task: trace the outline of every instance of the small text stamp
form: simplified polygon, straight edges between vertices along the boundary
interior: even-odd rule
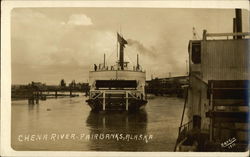
[[[234,136],[233,138],[231,138],[226,141],[222,143],[221,142],[221,147],[230,149],[234,147],[236,144],[235,145],[236,139]]]

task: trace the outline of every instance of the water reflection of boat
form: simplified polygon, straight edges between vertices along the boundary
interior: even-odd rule
[[[101,138],[99,139],[90,140],[89,147],[91,150],[120,151],[130,151],[143,150],[147,144],[149,137],[147,133],[147,114],[145,111],[141,111],[133,113],[121,112],[113,112],[97,113],[92,111],[89,115],[86,122],[89,129],[89,134],[92,136],[101,136],[103,133],[104,139]],[[117,136],[117,138],[112,138],[111,139],[112,135]],[[147,136],[147,139],[144,139],[144,136]],[[111,138],[106,138],[108,136]],[[135,138],[136,135],[136,140]]]
[[[99,113],[91,111],[87,119],[87,124],[90,128],[95,129],[108,129],[111,131],[120,131],[125,132],[133,130],[136,131],[144,133],[146,132],[147,118],[147,114],[143,109],[142,111],[133,113],[119,112],[113,112]]]
[[[137,57],[137,65],[130,69],[128,65],[129,62],[124,61],[124,49],[126,44],[128,44],[126,40],[121,36],[117,34],[119,45],[120,46],[119,53],[119,59],[116,64],[110,67],[106,65],[105,58],[104,54],[104,64],[94,65],[94,70],[89,72],[89,84],[90,86],[89,99],[86,101],[90,107],[94,110],[98,111],[103,110],[126,110],[132,111],[141,109],[145,106],[147,102],[145,94],[145,83],[146,75],[139,63],[138,54]]]
[[[147,94],[147,99],[154,99],[155,97],[155,95],[151,94]]]

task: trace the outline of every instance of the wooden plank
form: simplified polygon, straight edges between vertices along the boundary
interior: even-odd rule
[[[213,99],[247,99],[248,97],[248,91],[243,89],[211,89],[213,90],[209,90],[208,95],[208,99],[211,92],[213,93]]]
[[[214,128],[224,129],[231,130],[239,131],[244,132],[248,132],[249,130],[249,128],[244,129],[240,128],[224,127],[215,125],[214,124]],[[218,123],[216,124],[220,124],[222,123]]]
[[[250,82],[250,80],[208,80],[208,86],[210,89],[212,81],[213,83],[213,88],[237,88],[235,89],[239,88],[242,88],[247,89]]]
[[[246,99],[216,99],[214,100],[213,101],[213,105],[216,106],[248,106],[248,100]]]
[[[231,112],[215,111],[208,111],[210,112],[206,112],[206,117],[214,118],[214,121],[212,122],[235,122],[244,123],[248,122],[248,112]]]
[[[206,33],[206,36],[209,37],[214,37],[229,36],[249,36],[250,34],[249,32],[243,32],[241,33]]]
[[[217,123],[227,123],[225,122],[230,123],[248,123],[248,120],[245,118],[234,118],[236,117],[232,118],[223,118],[221,117],[217,118],[218,117],[214,118],[214,122],[213,120],[214,124]]]
[[[209,80],[208,83],[208,89],[207,98],[209,99],[211,93],[213,93],[213,99],[247,99],[248,97],[248,93],[250,92],[248,87],[250,82],[249,80]]]

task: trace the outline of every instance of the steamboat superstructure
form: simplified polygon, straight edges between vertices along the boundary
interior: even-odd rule
[[[124,61],[124,49],[127,42],[121,35],[117,33],[117,38],[119,45],[119,59],[114,66],[107,66],[105,62],[105,54],[104,57],[104,63],[99,65],[100,66],[94,65],[94,70],[89,72],[89,86],[90,84],[89,98],[87,101],[88,105],[95,111],[116,110],[120,110],[133,111],[141,109],[146,105],[147,101],[146,99],[145,88],[146,72],[141,69],[143,68],[139,64],[139,59],[137,54],[137,64],[130,69],[128,67],[128,62]]]
[[[190,40],[188,49],[189,55],[189,67],[190,71],[189,76],[189,81],[188,93],[185,102],[181,124],[179,128],[179,136],[176,144],[175,151],[247,151],[248,147],[249,133],[248,123],[249,123],[249,60],[249,54],[250,32],[242,32],[241,15],[241,10],[236,8],[236,18],[234,18],[234,33],[208,33],[204,30],[202,40]],[[188,116],[188,121],[184,124],[182,123],[184,118],[185,108]]]

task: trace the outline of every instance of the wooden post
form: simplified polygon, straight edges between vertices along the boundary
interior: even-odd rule
[[[35,104],[34,103],[34,98],[30,97],[28,100],[28,104],[31,105]]]
[[[103,111],[105,111],[105,90],[103,93]]]
[[[105,56],[105,52],[104,55],[104,70],[105,68],[106,64],[105,66],[105,61],[106,57]]]
[[[136,71],[139,70],[139,57],[137,53],[137,60]]]
[[[57,99],[58,94],[57,93],[57,89],[55,92],[55,96]]]
[[[104,115],[102,120],[103,124],[103,129],[107,128],[106,127],[106,120]]]
[[[39,104],[39,98],[36,98],[36,104]]]
[[[126,90],[126,111],[128,111],[128,92]]]
[[[35,96],[36,100],[36,104],[39,104],[39,91],[36,91],[36,98]]]
[[[236,18],[233,18],[233,33],[236,33],[237,32],[236,27]],[[233,36],[233,39],[236,39],[237,36]]]
[[[72,89],[70,89],[70,97],[72,97]]]
[[[203,40],[206,40],[207,34],[207,30],[203,30]]]
[[[214,109],[213,102],[213,82],[211,82],[211,87],[207,87],[210,88],[210,98],[209,102],[211,107],[212,107],[212,111],[211,109],[212,113]],[[210,136],[209,139],[211,143],[213,140],[213,117],[211,117],[210,120]]]
[[[126,115],[126,128],[128,128],[128,115]]]

